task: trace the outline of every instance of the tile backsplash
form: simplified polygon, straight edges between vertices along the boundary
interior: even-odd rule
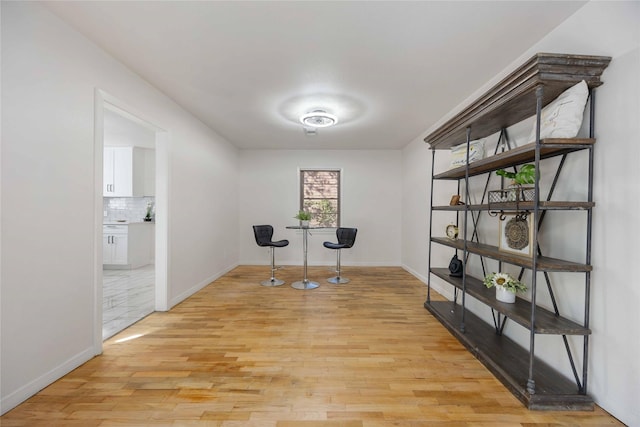
[[[155,220],[155,197],[105,197],[103,200],[103,209],[106,214],[104,217],[104,221],[126,220],[129,222],[141,222],[146,215],[148,202],[153,205],[152,212],[152,216]]]

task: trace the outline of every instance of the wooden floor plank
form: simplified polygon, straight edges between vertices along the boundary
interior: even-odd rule
[[[105,342],[103,355],[96,357],[0,418],[2,427],[47,426],[131,427],[135,426],[352,427],[405,426],[476,426],[623,425],[598,407],[592,412],[530,412],[423,307],[426,294],[425,285],[398,267],[345,267],[342,274],[352,282],[336,286],[324,280],[334,274],[325,267],[309,267],[309,277],[321,283],[319,289],[302,291],[288,285],[302,277],[301,267],[290,265],[276,275],[289,283],[272,289],[258,284],[270,275],[266,266],[240,266],[167,312],[153,314]]]

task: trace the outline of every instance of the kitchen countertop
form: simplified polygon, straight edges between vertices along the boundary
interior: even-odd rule
[[[104,220],[103,225],[124,225],[145,224],[149,224],[153,225],[156,223],[153,221],[137,221],[133,222],[125,221],[105,221]]]

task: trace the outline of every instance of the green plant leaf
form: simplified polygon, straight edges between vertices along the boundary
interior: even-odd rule
[[[527,164],[522,166],[520,170],[516,174],[515,181],[519,184],[535,184],[535,166],[532,164]]]
[[[509,172],[503,169],[496,170],[497,175],[513,180],[517,184],[534,184],[536,172],[535,171],[535,165],[531,164],[526,164],[521,167],[519,171],[515,172]]]
[[[516,175],[516,173],[512,172],[507,172],[507,171],[503,169],[500,169],[496,171],[497,176],[498,175],[509,179],[515,179]]]

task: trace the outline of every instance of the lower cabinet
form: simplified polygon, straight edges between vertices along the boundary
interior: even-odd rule
[[[128,263],[128,225],[103,225],[103,264],[124,265]]]
[[[130,224],[114,225],[107,224],[103,225],[103,267],[107,269],[125,269],[138,268],[153,262],[154,254],[154,224],[148,223],[134,223]]]

